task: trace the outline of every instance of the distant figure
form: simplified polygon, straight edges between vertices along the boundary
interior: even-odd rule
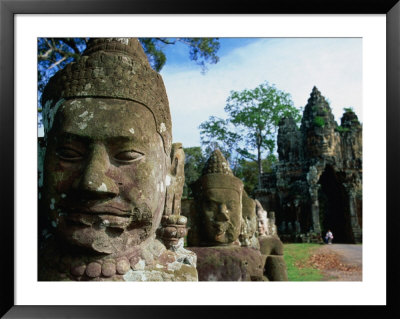
[[[327,234],[326,232],[325,240],[327,244],[332,244],[332,239],[334,238],[332,233],[331,230],[328,230]]]

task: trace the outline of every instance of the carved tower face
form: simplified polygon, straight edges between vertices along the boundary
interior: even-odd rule
[[[302,120],[302,129],[305,140],[305,149],[309,157],[315,157],[334,156],[339,142],[339,138],[335,131],[336,124],[329,104],[316,87],[314,87],[308,100],[308,102],[305,108]]]
[[[164,207],[165,195],[165,185],[168,161],[164,151],[162,138],[157,132],[153,114],[144,106],[138,103],[118,99],[80,98],[66,101],[59,107],[52,130],[49,134],[45,162],[44,195],[52,225],[56,227],[59,237],[71,244],[89,249],[99,253],[115,254],[130,247],[138,245],[154,233],[159,224]]]
[[[307,141],[307,145],[306,145],[310,155],[315,157],[322,156],[333,156],[335,151],[335,143],[334,139],[335,137],[335,133],[333,129],[326,132],[319,132],[317,128],[315,131],[308,135]]]

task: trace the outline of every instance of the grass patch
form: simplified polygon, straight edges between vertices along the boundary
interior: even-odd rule
[[[284,258],[286,263],[289,281],[322,281],[323,276],[320,270],[305,266],[307,260],[310,258],[314,251],[322,246],[319,244],[298,243],[294,244],[284,244]]]

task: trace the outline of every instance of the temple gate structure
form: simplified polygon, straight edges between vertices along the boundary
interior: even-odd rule
[[[279,161],[271,173],[264,173],[262,177],[262,189],[256,190],[256,197],[269,213],[276,212],[276,223],[282,241],[308,241],[320,242],[322,234],[331,229],[335,237],[335,242],[348,243],[360,243],[362,239],[362,127],[357,116],[351,108],[345,108],[340,127],[336,123],[329,104],[316,87],[314,87],[304,111],[300,129],[292,118],[281,118],[277,138]]]

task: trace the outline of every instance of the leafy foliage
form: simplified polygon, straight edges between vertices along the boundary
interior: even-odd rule
[[[259,186],[261,185],[260,176],[262,172],[262,166],[261,161],[263,153],[273,154],[276,142],[275,143],[278,124],[281,118],[291,116],[298,123],[301,117],[299,110],[295,108],[289,94],[279,90],[275,86],[265,82],[254,89],[250,90],[236,91],[232,91],[228,99],[225,107],[228,117],[226,120],[212,116],[200,125],[201,142],[203,146],[210,148],[214,147],[219,147],[223,153],[229,153],[229,158],[234,170],[238,160],[243,159],[254,161],[258,164]]]
[[[344,108],[344,110],[346,113],[349,112],[354,112],[353,107],[346,107],[348,108]]]
[[[191,192],[190,185],[194,182],[200,177],[205,163],[207,158],[200,147],[190,147],[188,148],[183,148],[185,155],[184,174],[185,172],[185,181],[183,189],[183,197],[193,197]]]
[[[346,127],[338,126],[337,128],[336,126],[336,131],[341,132],[346,132],[350,131],[350,129]]]
[[[239,160],[235,170],[234,175],[242,180],[246,191],[250,196],[253,196],[253,191],[257,188],[258,182],[258,169],[256,161],[248,161],[243,158]],[[272,165],[278,161],[277,157],[272,153],[268,158],[262,160],[262,164],[263,172],[271,172],[272,168]]]
[[[64,68],[68,64],[79,59],[81,53],[86,47],[88,38],[38,38],[38,89],[41,94],[49,78],[53,76],[57,71]]]
[[[325,122],[323,118],[318,116],[317,115],[314,119],[314,124],[319,127],[323,127],[325,126]]]
[[[238,158],[236,154],[231,151],[239,148],[240,136],[238,133],[233,131],[229,120],[225,120],[215,116],[211,116],[208,121],[203,122],[199,127],[200,129],[201,140],[202,144],[205,148],[205,153],[209,155],[214,149],[219,148],[225,157],[231,165],[231,168],[234,170],[236,166]]]
[[[220,47],[219,38],[138,38],[142,45],[151,65],[156,71],[160,71],[166,62],[166,57],[163,50],[166,45],[172,45],[181,42],[189,48],[189,58],[201,67],[203,73],[207,70],[206,63],[215,64],[219,61],[219,57],[216,54]]]

